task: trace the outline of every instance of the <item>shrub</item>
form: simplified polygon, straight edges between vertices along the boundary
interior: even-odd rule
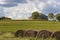
[[[60,20],[60,14],[58,14],[60,13],[56,14],[56,18],[59,22]]]

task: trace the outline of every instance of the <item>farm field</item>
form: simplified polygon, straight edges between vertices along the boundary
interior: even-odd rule
[[[16,32],[16,31],[21,29],[24,30],[48,30],[54,32],[55,31],[59,31],[60,29],[60,22],[52,21],[43,21],[31,20],[0,20],[0,32]],[[28,38],[9,38],[13,36],[10,34],[4,34],[1,36],[0,34],[0,40],[36,40],[35,38],[30,38],[32,39]],[[39,40],[50,40],[50,38],[46,39],[41,39],[43,38],[39,39],[36,39]],[[56,39],[51,39],[54,40]],[[7,35],[8,35],[8,36],[7,37]]]
[[[33,21],[29,20],[28,21],[26,20],[25,20],[21,21],[23,20],[18,21],[6,20],[0,20],[0,31],[3,32],[16,32],[14,31],[22,29],[25,30],[46,30],[55,31],[60,30],[60,22],[52,21],[35,21],[31,20]]]
[[[0,38],[0,40],[36,40],[35,38]],[[41,38],[40,39],[36,39],[38,40],[52,40],[47,38],[48,39],[43,39]],[[54,40],[56,39],[51,39]]]

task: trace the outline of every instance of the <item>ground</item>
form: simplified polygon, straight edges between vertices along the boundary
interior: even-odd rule
[[[1,20],[0,23],[0,31],[5,32],[10,31],[14,32],[21,29],[30,30],[28,29],[33,30],[46,30],[55,31],[60,30],[60,22],[52,21],[38,21],[34,20],[36,21],[29,20],[25,20],[21,21],[23,20],[17,20],[19,21],[15,20],[17,21],[11,20]]]
[[[53,32],[56,31],[60,30],[60,22],[52,21],[45,21],[47,20],[43,21],[41,21],[37,20],[39,21],[35,20],[0,20],[0,32],[16,32],[16,31],[21,29],[24,30],[48,30]],[[7,34],[2,34],[4,35],[0,35],[0,40],[36,40],[35,38],[29,39],[31,38],[9,38],[13,36],[10,34],[7,36]],[[51,39],[47,39],[45,40],[49,40]],[[39,38],[38,40],[40,40]],[[54,38],[53,40],[55,40]],[[7,37],[7,38],[6,39],[6,37]],[[42,39],[41,38],[41,40],[42,40]]]

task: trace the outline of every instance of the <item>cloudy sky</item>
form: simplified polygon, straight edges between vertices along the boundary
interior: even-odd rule
[[[37,11],[39,12],[47,15],[47,14],[52,12],[53,13],[55,14],[60,12],[60,0],[0,0],[0,16],[4,16],[9,17],[13,19],[26,19],[31,16],[32,12]]]

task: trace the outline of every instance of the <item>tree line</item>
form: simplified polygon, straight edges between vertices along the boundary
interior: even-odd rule
[[[29,17],[29,19],[36,20],[53,20],[60,21],[60,14],[58,12],[55,16],[53,13],[49,13],[48,15],[42,14],[44,13],[40,13],[36,11],[32,13],[31,17]],[[4,17],[0,17],[0,20],[4,20],[8,19],[9,20],[13,20],[11,18],[3,16]]]
[[[48,15],[43,14],[36,11],[34,12],[33,12],[31,17],[28,19],[33,19],[33,20],[37,19],[42,20],[55,20],[60,21],[60,14],[58,12],[55,16],[53,13],[49,13]]]
[[[10,20],[12,19],[4,16],[2,17],[0,17],[0,20]]]

